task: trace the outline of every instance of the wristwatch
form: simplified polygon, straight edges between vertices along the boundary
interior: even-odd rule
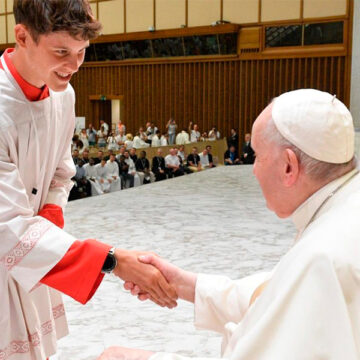
[[[117,264],[117,261],[115,255],[115,247],[114,247],[109,250],[109,253],[108,253],[102,268],[102,273],[105,273],[110,274],[115,268]]]

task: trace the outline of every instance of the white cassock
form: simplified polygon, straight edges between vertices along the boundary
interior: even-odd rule
[[[161,146],[161,141],[157,135],[153,135],[151,145],[153,147],[157,147]]]
[[[141,180],[139,175],[136,171],[136,168],[133,160],[129,157],[130,158],[125,159],[126,164],[129,166],[128,173],[134,175],[134,187],[136,187],[142,185]]]
[[[270,275],[266,274],[235,281],[219,276],[199,275],[196,287],[195,304],[195,324],[198,328],[214,330],[224,335],[221,357],[236,360],[346,360],[360,359],[360,180],[359,173],[347,183],[344,183],[354,174],[354,170],[322,188],[301,205],[292,216],[299,233],[296,243],[277,265],[273,271],[270,281],[261,295],[250,308],[248,304],[252,291]],[[187,359],[183,356],[157,352],[150,360],[161,360]],[[346,184],[324,203],[313,221],[307,225],[326,198],[340,185]]]
[[[50,92],[50,97],[37,102],[28,101],[9,71],[2,56],[1,61],[5,71],[0,71],[0,240],[0,359],[5,360],[44,359],[56,352],[56,340],[66,335],[68,331],[63,303],[59,292],[39,283],[42,278],[60,261],[75,240],[72,236],[45,219],[36,215],[45,204],[56,204],[64,209],[72,184],[70,180],[76,171],[71,156],[71,140],[75,123],[74,105],[75,99],[74,92],[70,84],[64,92]]]
[[[189,144],[190,142],[189,138],[189,134],[187,132],[183,131],[179,133],[178,133],[176,137],[176,141],[175,141],[177,145],[182,145]]]
[[[110,188],[110,192],[112,192],[121,190],[121,181],[119,175],[119,169],[118,165],[115,161],[111,162],[112,161],[108,160],[105,166],[106,166],[108,173],[108,179],[111,179]],[[115,176],[115,180],[114,178]]]
[[[110,185],[111,185],[108,180],[109,178],[108,174],[108,170],[105,163],[105,166],[102,166],[101,163],[94,165],[95,169],[96,167],[96,172],[97,176],[96,178],[99,183],[100,186],[102,191],[105,192],[110,192]]]
[[[94,196],[103,194],[103,192],[99,183],[97,179],[97,172],[94,164],[92,166],[88,163],[86,164],[83,165],[83,166],[85,170],[85,175],[91,185],[91,195]]]
[[[139,136],[135,136],[133,140],[133,148],[138,149],[142,148],[146,148],[150,146],[151,145],[142,140]]]

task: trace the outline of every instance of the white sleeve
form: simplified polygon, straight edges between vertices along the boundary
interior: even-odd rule
[[[195,295],[195,326],[198,328],[212,330],[220,333],[224,333],[224,327],[226,323],[231,322],[237,323],[241,321],[249,306],[250,299],[256,288],[271,277],[271,272],[265,272],[243,278],[239,280],[232,280],[224,276],[199,274],[197,279]]]
[[[73,126],[69,126],[68,132],[66,135],[66,140],[63,146],[61,159],[57,166],[55,173],[51,182],[50,188],[45,203],[48,204],[54,204],[60,206],[63,210],[67,203],[70,191],[73,187],[73,183],[71,179],[76,173],[74,164],[71,153],[71,142],[73,130]],[[73,119],[75,119],[75,116],[73,112]]]
[[[34,216],[34,212],[30,206],[28,196],[17,166],[10,159],[8,153],[7,142],[5,134],[1,132],[0,139],[0,231],[1,236],[0,247],[0,266],[12,276],[21,286],[26,291],[30,291],[60,260],[65,254],[75,239],[73,237],[43,218],[38,216]]]

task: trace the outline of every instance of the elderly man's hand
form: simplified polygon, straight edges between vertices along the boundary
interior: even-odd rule
[[[149,253],[116,249],[115,254],[117,261],[117,265],[113,273],[122,279],[126,282],[137,284],[141,292],[148,294],[149,297],[160,306],[165,306],[172,308],[177,305],[176,301],[178,297],[175,289],[171,284],[170,286],[162,274],[153,264],[147,263],[143,263],[138,260],[139,256],[143,255],[152,256]]]
[[[149,359],[150,356],[154,354],[153,352],[144,350],[136,349],[132,349],[121,347],[110,347],[104,351],[98,359],[99,360],[145,360]]]
[[[194,302],[195,294],[195,289],[197,278],[197,274],[186,271],[183,270],[153,254],[148,254],[139,256],[140,261],[146,264],[150,264],[159,269],[169,283],[171,285],[175,288],[177,295],[182,299],[190,302]],[[124,284],[125,289],[131,291],[132,295],[137,296],[142,301],[149,299],[156,302],[152,295],[143,289],[139,283],[129,281]]]

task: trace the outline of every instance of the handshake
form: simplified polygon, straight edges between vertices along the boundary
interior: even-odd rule
[[[116,249],[115,254],[117,261],[117,265],[112,273],[125,281],[124,288],[130,291],[132,295],[137,296],[139,300],[144,301],[149,299],[160,306],[164,307],[173,308],[177,305],[177,299],[180,298],[187,301],[194,302],[197,275],[193,273],[185,271],[167,262],[159,257],[155,254],[135,251],[129,251],[120,249]]]

